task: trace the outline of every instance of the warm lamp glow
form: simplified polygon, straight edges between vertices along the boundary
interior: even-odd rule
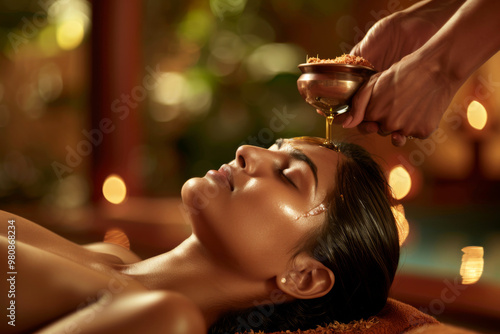
[[[405,216],[403,205],[399,204],[399,205],[391,207],[391,209],[395,218],[396,224],[397,224],[399,241],[400,246],[403,244],[407,237],[409,233],[409,224]]]
[[[412,183],[410,175],[406,169],[402,165],[398,165],[392,169],[389,175],[388,181],[391,188],[393,192],[393,196],[398,200],[402,199],[408,194],[411,188]]]
[[[462,249],[464,253],[462,257],[462,264],[460,270],[460,274],[462,277],[462,284],[473,284],[477,282],[481,276],[483,271],[484,261],[483,256],[484,252],[483,247],[475,246],[470,246]]]
[[[124,201],[127,192],[125,183],[119,176],[115,175],[111,175],[106,178],[103,184],[102,191],[105,199],[114,204],[118,204]]]
[[[485,107],[480,103],[476,101],[472,101],[469,105],[467,111],[467,118],[469,123],[472,127],[476,129],[481,130],[485,127],[487,120],[487,113]]]

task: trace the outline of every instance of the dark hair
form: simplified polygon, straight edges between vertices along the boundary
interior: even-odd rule
[[[394,203],[384,174],[380,167],[363,148],[354,143],[335,143],[335,147],[343,156],[339,161],[336,174],[336,184],[328,199],[328,218],[322,229],[307,237],[300,250],[309,252],[313,257],[332,270],[335,276],[335,283],[330,292],[322,297],[314,299],[297,299],[287,303],[269,305],[266,312],[262,312],[262,307],[230,312],[222,317],[209,329],[209,333],[230,333],[262,330],[268,332],[315,328],[334,321],[347,322],[376,315],[384,306],[399,262],[399,244],[397,227],[391,207]]]

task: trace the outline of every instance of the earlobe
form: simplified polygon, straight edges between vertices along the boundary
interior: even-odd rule
[[[322,297],[330,291],[334,283],[334,275],[332,271],[321,263],[308,255],[304,254],[305,255],[299,255],[294,262],[293,268],[277,278],[277,285],[281,290],[292,297],[299,299],[310,299]]]

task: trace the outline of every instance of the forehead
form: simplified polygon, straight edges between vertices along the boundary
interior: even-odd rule
[[[338,152],[334,150],[313,142],[300,140],[301,139],[288,139],[284,141],[284,145],[289,146],[293,149],[299,149],[305,154],[318,166],[318,170],[322,167],[329,173],[336,171],[338,162],[339,156]]]
[[[270,149],[276,149],[277,143],[281,141],[281,150],[300,150],[311,158],[315,156],[320,160],[324,159],[328,160],[333,157],[336,162],[338,160],[339,154],[334,146],[328,147],[325,146],[323,141],[315,140],[320,138],[298,137],[299,138],[285,139],[278,139],[275,144],[270,147]],[[314,160],[315,163],[321,161]]]

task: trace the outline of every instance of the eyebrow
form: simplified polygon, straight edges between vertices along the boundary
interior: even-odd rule
[[[303,151],[297,148],[292,146],[292,150],[290,151],[290,155],[292,159],[305,162],[309,167],[314,177],[315,181],[315,191],[316,191],[318,183],[317,168],[316,164],[305,154],[304,155]],[[275,143],[279,149],[281,148],[284,142],[285,142],[283,138],[278,138]]]

